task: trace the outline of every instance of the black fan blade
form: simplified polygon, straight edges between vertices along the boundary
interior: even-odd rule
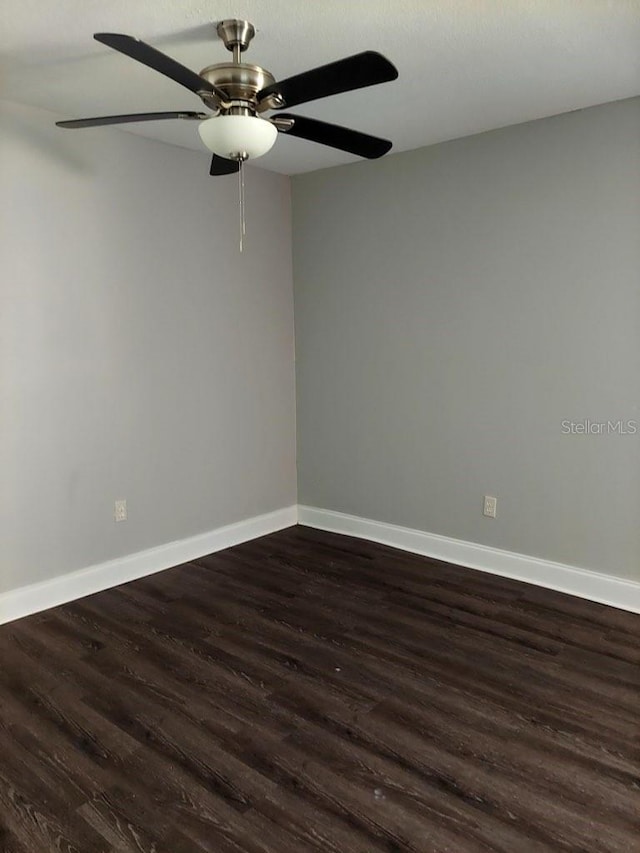
[[[60,121],[55,123],[58,127],[71,129],[92,127],[133,122],[138,122],[171,119],[206,119],[208,114],[182,111],[180,112],[175,111],[173,112],[156,112],[137,114],[130,114],[100,117]]]
[[[288,130],[282,130],[281,132],[348,152],[369,159],[373,159],[383,156],[391,149],[392,143],[388,140],[368,135],[354,130],[293,114],[279,114],[277,119],[284,119],[293,120],[293,126]]]
[[[289,107],[328,96],[390,81],[398,77],[398,71],[392,63],[379,53],[372,51],[366,51],[303,73],[268,86],[258,93],[258,100],[263,101],[271,95],[279,95],[284,99],[283,107]]]
[[[196,94],[203,91],[214,94],[220,101],[226,101],[226,95],[199,75],[174,60],[170,57],[141,41],[128,35],[111,33],[95,33],[94,39],[134,59],[168,77]]]
[[[240,167],[239,161],[231,160],[221,157],[217,155],[213,155],[210,168],[210,175],[214,176],[218,176],[230,174],[238,172]]]

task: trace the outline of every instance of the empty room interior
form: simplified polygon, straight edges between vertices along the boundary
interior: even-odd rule
[[[0,853],[631,853],[640,849],[640,5],[637,0],[420,0],[310,3],[297,0],[3,2],[0,33]]]

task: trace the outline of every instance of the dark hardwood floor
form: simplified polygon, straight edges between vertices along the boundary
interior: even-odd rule
[[[296,527],[0,628],[0,849],[5,853],[334,853],[594,851],[640,852],[640,616],[350,538]]]

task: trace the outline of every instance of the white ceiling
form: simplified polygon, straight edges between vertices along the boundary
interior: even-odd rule
[[[399,68],[399,81],[302,105],[294,111],[392,139],[395,152],[640,94],[640,0],[339,0],[120,0],[2,0],[0,7],[0,97],[45,108],[65,118],[129,112],[202,108],[199,99],[177,84],[91,39],[96,31],[122,32],[141,38],[197,71],[229,57],[210,23],[226,17],[248,18],[258,31],[246,58],[282,78],[366,49],[379,50]],[[256,164],[288,175],[352,161],[354,157],[325,147],[280,135],[273,151]],[[202,147],[194,123],[177,121],[128,125],[126,130],[100,129],[62,132],[85,133],[87,146],[97,133],[130,132],[201,151]]]

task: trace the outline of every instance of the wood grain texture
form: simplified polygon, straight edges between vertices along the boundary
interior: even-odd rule
[[[640,616],[344,536],[295,527],[0,628],[0,849],[5,853],[287,853],[546,853],[552,851],[623,853],[640,850]]]

